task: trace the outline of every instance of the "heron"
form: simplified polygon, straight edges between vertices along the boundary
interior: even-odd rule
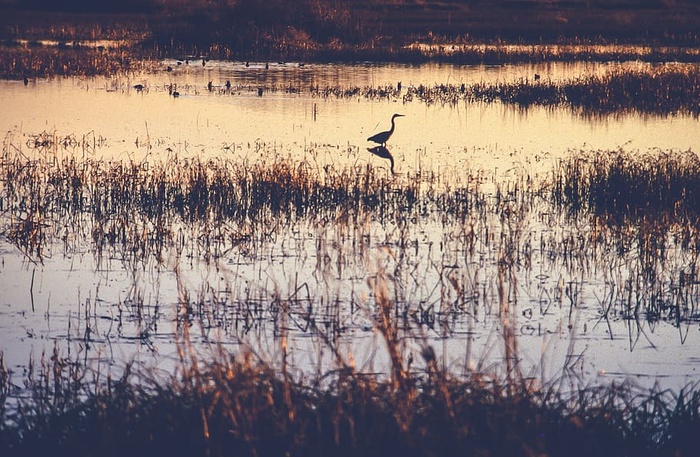
[[[394,114],[391,119],[391,128],[390,130],[378,133],[368,138],[367,140],[378,144],[382,146],[385,146],[387,142],[393,133],[395,128],[395,117],[402,117],[405,115],[399,114]]]
[[[366,148],[369,152],[379,157],[390,160],[390,167],[392,174],[395,174],[394,169],[394,158],[386,147],[381,145],[370,148]]]

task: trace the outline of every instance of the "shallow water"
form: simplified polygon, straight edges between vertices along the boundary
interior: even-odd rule
[[[276,144],[295,155],[302,155],[311,145],[335,152],[333,161],[366,160],[366,155],[347,157],[347,148],[364,150],[368,136],[388,128],[391,115],[397,111],[407,116],[398,120],[397,131],[390,148],[401,164],[400,171],[449,166],[465,161],[487,167],[508,167],[508,157],[515,153],[521,161],[545,155],[560,157],[572,149],[698,149],[698,120],[690,116],[672,115],[660,117],[630,113],[589,119],[568,110],[539,107],[524,110],[498,103],[446,105],[355,97],[341,99],[312,97],[308,87],[361,87],[427,85],[444,83],[513,82],[536,75],[556,81],[643,64],[569,64],[481,66],[460,67],[434,64],[418,66],[336,65],[271,64],[267,70],[264,63],[216,63],[179,65],[174,61],[163,63],[174,71],[109,78],[72,78],[32,81],[26,87],[20,82],[0,82],[7,109],[0,114],[0,123],[6,130],[29,136],[45,131],[60,135],[97,136],[105,139],[100,155],[109,159],[163,153],[169,148],[181,154],[217,155],[257,141]],[[178,99],[168,96],[170,86],[182,94]],[[291,87],[300,93],[289,94],[283,89]],[[261,98],[256,95],[260,86],[266,90]],[[225,92],[226,80],[231,82],[233,89]],[[144,91],[133,89],[136,84],[143,84]],[[206,88],[211,80],[213,91]]]
[[[88,244],[53,243],[42,266],[31,263],[3,237],[0,243],[0,347],[9,366],[19,369],[55,345],[76,359],[120,366],[131,359],[166,370],[178,360],[178,347],[186,328],[196,345],[203,348],[219,343],[232,352],[244,342],[267,359],[279,362],[280,329],[289,328],[289,356],[300,371],[313,373],[333,366],[333,355],[309,323],[339,325],[323,329],[338,345],[338,352],[369,372],[384,372],[387,361],[375,325],[375,296],[383,286],[396,303],[408,305],[407,353],[418,359],[421,341],[433,343],[441,360],[456,372],[479,366],[494,367],[504,358],[503,333],[514,331],[524,372],[535,377],[573,379],[584,383],[629,380],[642,384],[676,388],[698,379],[699,323],[639,322],[623,315],[600,316],[612,269],[623,278],[635,264],[635,258],[611,259],[615,266],[573,269],[551,260],[545,253],[532,255],[532,266],[517,268],[516,279],[506,285],[509,309],[499,309],[499,280],[495,247],[484,245],[468,256],[459,235],[464,224],[425,219],[400,227],[369,220],[354,226],[330,222],[326,226],[295,224],[283,228],[254,252],[227,251],[217,262],[210,263],[169,252],[161,264],[150,259],[134,267],[113,251],[98,261]],[[314,97],[307,87],[352,87],[512,81],[535,77],[562,80],[636,64],[567,64],[483,66],[418,65],[299,65],[295,63],[189,62],[166,61],[162,72],[105,78],[74,78],[0,83],[4,108],[0,113],[6,143],[26,155],[57,154],[108,160],[158,161],[173,157],[224,157],[236,161],[266,161],[271,150],[277,159],[343,166],[370,164],[388,169],[388,163],[366,152],[368,136],[389,127],[390,114],[402,112],[390,144],[400,179],[417,172],[438,172],[447,182],[460,179],[462,170],[484,170],[490,180],[510,179],[513,168],[533,174],[549,171],[556,160],[579,150],[700,150],[700,122],[687,115],[654,116],[631,113],[592,118],[564,109],[538,107],[522,110],[499,103],[443,105],[385,99]],[[589,227],[568,227],[558,220],[548,229],[535,209],[523,233],[536,241],[550,232],[589,231]],[[200,306],[184,310],[177,306],[185,290]],[[456,301],[457,289],[473,288],[473,301]],[[280,300],[292,307],[284,321],[278,320]],[[681,271],[687,263],[681,252],[672,257]],[[398,239],[409,240],[411,248],[405,256]],[[52,140],[37,148],[42,131]],[[504,230],[495,219],[488,220],[493,231]]]

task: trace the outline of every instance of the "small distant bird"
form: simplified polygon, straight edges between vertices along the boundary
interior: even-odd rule
[[[225,84],[226,90],[230,90],[231,86],[230,80],[227,80]]]
[[[23,82],[25,86],[27,86],[29,82],[28,78],[26,77],[28,76],[24,76],[23,78]]]
[[[391,128],[390,130],[378,133],[368,138],[367,140],[381,145],[381,146],[385,146],[387,142],[393,133],[395,128],[395,118],[405,116],[401,114],[394,114],[391,119]]]
[[[402,83],[400,80],[397,84],[397,91],[400,92],[401,92],[402,88]]]
[[[366,148],[369,152],[381,158],[388,159],[390,162],[390,169],[393,175],[394,173],[394,158],[385,146],[379,145],[381,146],[376,146],[372,148]]]
[[[143,91],[144,87],[144,85],[142,84],[137,84],[132,87],[138,92],[139,92]]]
[[[534,80],[537,81],[541,80],[539,79],[541,78],[539,74],[535,74],[534,76]]]
[[[263,88],[261,87],[259,87],[257,93],[259,97],[262,97],[263,95]]]
[[[213,89],[213,82],[210,80],[207,85],[207,90],[211,92]]]

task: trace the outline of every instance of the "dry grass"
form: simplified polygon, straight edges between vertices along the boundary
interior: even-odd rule
[[[422,351],[429,370],[423,374],[409,370],[392,356],[392,378],[384,380],[355,371],[351,364],[340,360],[336,374],[324,380],[295,379],[288,371],[278,372],[248,352],[235,358],[220,350],[208,360],[194,356],[186,340],[181,343],[181,360],[176,373],[164,380],[145,373],[133,373],[129,365],[117,380],[54,353],[33,364],[23,382],[25,394],[14,407],[4,409],[0,430],[0,448],[5,456],[57,453],[79,456],[152,455],[157,452],[172,455],[307,455],[381,456],[395,451],[408,456],[448,455],[485,455],[614,456],[625,455],[650,456],[693,455],[695,432],[700,424],[700,394],[691,386],[677,394],[659,391],[643,392],[626,386],[588,387],[565,395],[551,387],[537,388],[519,376],[501,380],[476,372],[460,380],[439,366],[429,345]],[[392,335],[396,321],[385,316],[378,323],[389,354],[402,352]],[[0,392],[16,392],[11,373],[2,368]],[[378,300],[381,307],[393,307],[379,295]]]

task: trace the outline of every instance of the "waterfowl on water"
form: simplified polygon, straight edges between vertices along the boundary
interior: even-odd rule
[[[378,133],[368,138],[367,140],[372,142],[377,143],[382,146],[385,146],[387,142],[393,133],[395,128],[395,118],[405,116],[401,114],[394,114],[391,119],[391,128],[390,130]]]

